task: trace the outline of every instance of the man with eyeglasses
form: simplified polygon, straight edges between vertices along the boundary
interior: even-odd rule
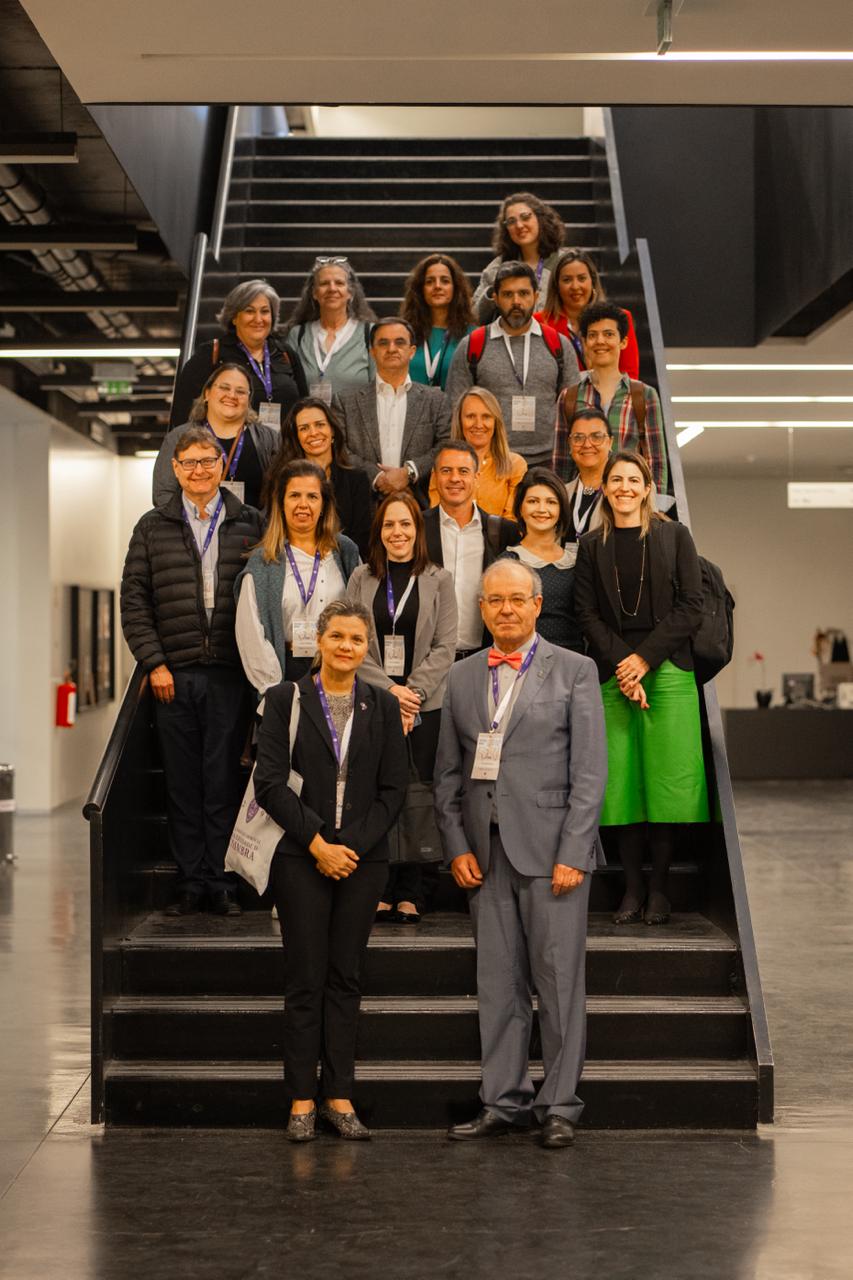
[[[484,573],[480,591],[480,613],[494,640],[492,648],[454,665],[448,677],[434,781],[435,813],[447,861],[457,884],[468,892],[477,950],[477,989],[482,1061],[481,1110],[472,1121],[451,1127],[449,1138],[474,1141],[541,1123],[541,1145],[551,1150],[571,1145],[583,1104],[576,1094],[585,1054],[585,962],[590,875],[601,860],[597,831],[607,772],[604,717],[596,667],[591,659],[548,643],[537,634],[536,623],[543,603],[539,574],[519,561],[499,560]],[[544,1078],[534,1087],[529,1062],[533,989],[537,993]]]
[[[236,645],[234,583],[261,531],[261,515],[221,486],[224,466],[223,453],[204,426],[187,427],[175,445],[172,467],[180,488],[166,505],[145,513],[133,530],[122,576],[121,614],[123,633],[132,653],[148,673],[165,777],[170,848],[178,868],[177,894],[166,914],[188,916],[206,904],[215,914],[234,915],[241,913],[224,872],[224,858],[241,797],[240,757],[247,726],[247,688]]]
[[[346,422],[346,442],[352,461],[365,470],[374,489],[380,497],[412,487],[425,494],[435,450],[450,435],[450,411],[444,392],[439,388],[412,382],[409,373],[409,365],[416,351],[414,334],[407,321],[394,317],[377,320],[371,331],[370,351],[376,370],[375,380],[368,386],[346,392],[340,397],[340,408]]]
[[[617,450],[639,451],[649,463],[658,495],[666,495],[668,487],[668,466],[660,400],[654,387],[629,377],[619,369],[619,359],[628,342],[629,323],[626,312],[614,303],[607,301],[589,305],[579,316],[578,327],[584,346],[587,369],[581,374],[572,404],[569,391],[562,401],[554,436],[553,469],[567,482],[577,474],[576,464],[569,446],[568,423],[573,411],[588,408],[599,410],[607,418]],[[666,504],[658,502],[658,506],[663,510]]]
[[[445,390],[452,405],[471,387],[479,385],[491,391],[500,402],[511,449],[524,457],[529,467],[552,464],[555,405],[562,390],[577,383],[579,375],[576,359],[566,339],[534,318],[538,284],[533,268],[522,262],[504,262],[497,271],[492,292],[499,316],[489,325],[472,333],[458,346],[452,360]]]

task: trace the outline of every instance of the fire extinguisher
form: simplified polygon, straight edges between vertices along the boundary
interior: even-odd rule
[[[56,727],[73,727],[76,721],[77,705],[77,687],[71,678],[70,672],[66,671],[63,682],[57,687],[56,712]]]

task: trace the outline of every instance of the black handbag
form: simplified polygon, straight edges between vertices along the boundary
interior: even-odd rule
[[[407,739],[409,763],[409,781],[405,803],[396,822],[388,834],[390,863],[400,862],[433,863],[443,860],[443,852],[434,814],[432,782],[421,781],[413,760],[411,742]]]

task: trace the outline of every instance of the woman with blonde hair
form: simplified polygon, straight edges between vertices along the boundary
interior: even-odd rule
[[[466,440],[475,450],[479,460],[477,503],[487,513],[507,519],[514,519],[514,499],[517,486],[528,469],[526,460],[510,450],[505,426],[499,402],[493,394],[482,386],[463,393],[454,407],[451,424],[451,440]],[[439,504],[439,496],[434,473],[431,478],[429,493],[431,507]]]
[[[246,676],[261,696],[284,679],[297,680],[308,671],[316,651],[316,620],[328,604],[345,597],[348,580],[359,561],[358,548],[341,533],[330,482],[322,468],[307,460],[295,460],[275,471],[268,484],[265,533],[237,581],[236,638]]]

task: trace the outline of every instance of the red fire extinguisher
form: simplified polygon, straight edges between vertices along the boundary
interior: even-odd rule
[[[63,682],[57,687],[56,712],[56,727],[73,727],[76,721],[77,705],[77,687],[70,676],[70,672],[66,671]]]

